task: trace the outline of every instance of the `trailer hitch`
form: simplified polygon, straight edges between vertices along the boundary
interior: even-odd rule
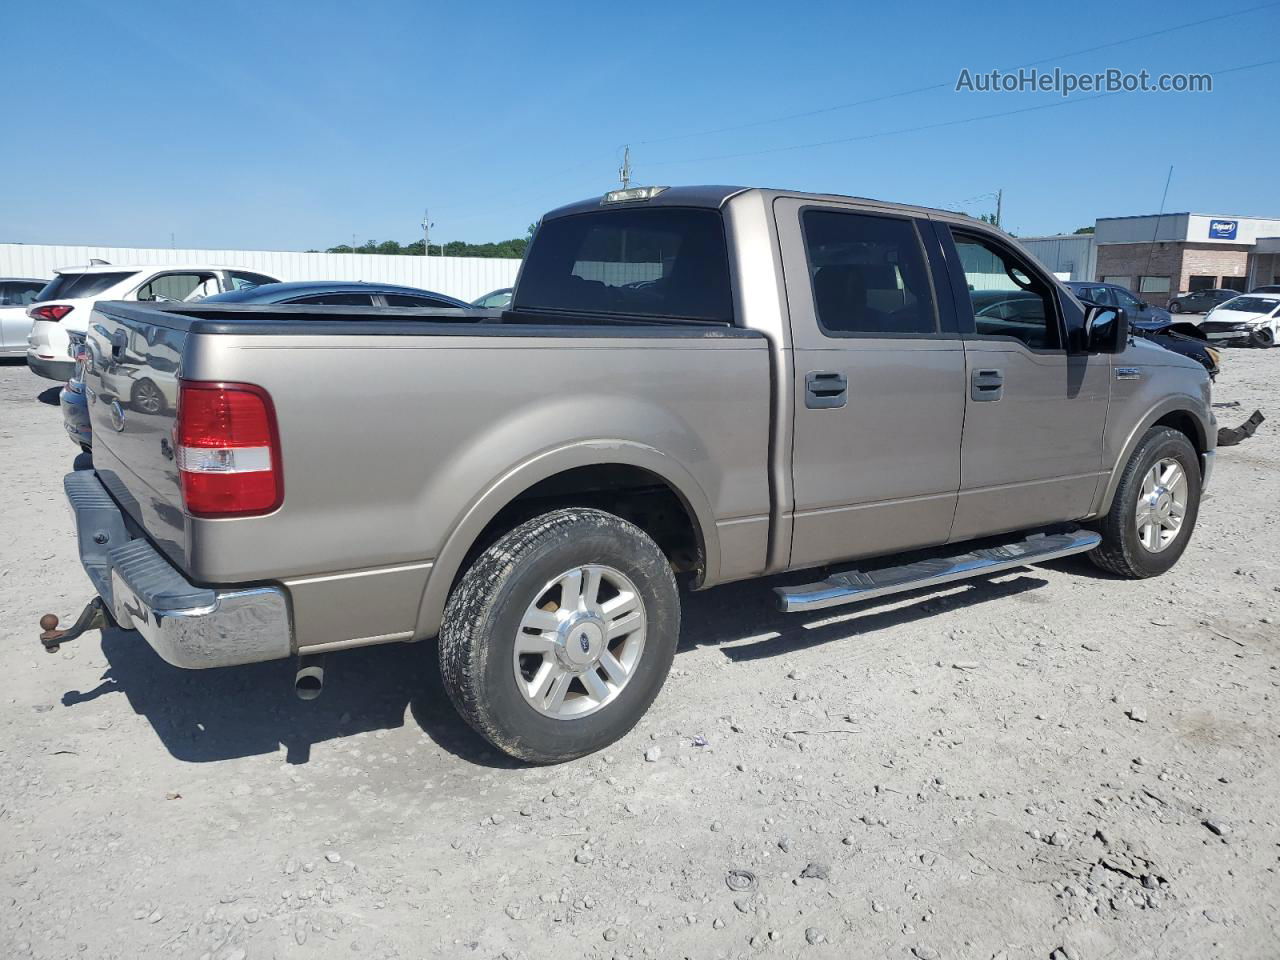
[[[71,627],[66,630],[58,630],[59,617],[51,613],[43,615],[38,622],[41,628],[40,641],[47,653],[56,653],[62,644],[74,640],[87,631],[116,625],[113,617],[100,597],[95,597],[85,607]]]

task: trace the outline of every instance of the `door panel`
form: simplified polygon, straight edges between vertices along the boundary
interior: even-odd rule
[[[963,426],[964,354],[959,341],[857,340],[842,349],[795,349],[793,476],[795,508],[791,565],[801,566],[946,542],[950,530],[960,478],[959,440]],[[847,404],[836,409],[806,408],[806,372],[833,371],[847,377]]]
[[[963,435],[961,482],[951,540],[960,540],[1076,519],[1088,515],[1102,472],[1102,443],[1109,398],[1111,367],[1109,355],[1069,353],[1064,347],[1070,340],[1057,287],[1031,261],[994,234],[960,231],[947,249],[958,299],[970,301],[956,304],[965,336],[966,408]]]
[[[970,380],[985,370],[1000,370],[1002,395],[996,402],[969,398],[965,417],[960,494],[951,540],[958,540],[1082,517],[1089,512],[1101,471],[1102,440],[1109,394],[1110,357],[1103,355],[1068,356],[1064,353],[1036,353],[1018,344],[972,339],[965,342],[966,371]]]
[[[949,289],[940,298],[934,290],[915,222],[857,206],[780,197],[775,203],[793,342],[793,532],[790,564],[799,567],[941,543],[949,535],[960,478],[960,442],[964,410],[964,349],[955,328]]]

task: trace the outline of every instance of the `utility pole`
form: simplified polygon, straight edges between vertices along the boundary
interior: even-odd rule
[[[424,216],[421,225],[424,231],[424,256],[429,256],[429,232],[430,228],[433,224],[429,221],[429,209],[424,208]]]
[[[1003,189],[999,188],[997,192],[997,206],[995,220],[995,224],[998,228],[1001,226],[1002,214],[1002,201]]]
[[[619,170],[619,179],[623,189],[628,189],[631,177],[631,168],[629,158],[629,145],[624,148],[624,156],[622,164]]]
[[[352,254],[356,254],[356,235],[353,231],[352,237],[351,250]]]

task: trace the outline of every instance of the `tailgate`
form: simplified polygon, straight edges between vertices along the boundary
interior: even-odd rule
[[[173,442],[181,362],[186,337],[185,318],[130,304],[100,302],[92,313],[87,334],[88,357],[84,375],[92,433],[94,468],[105,486],[149,538],[180,567],[186,569],[190,529],[184,516]]]

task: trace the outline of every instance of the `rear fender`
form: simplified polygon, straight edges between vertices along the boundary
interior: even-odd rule
[[[717,582],[720,568],[720,550],[715,519],[708,499],[692,475],[676,461],[652,447],[637,442],[613,439],[600,439],[574,442],[533,456],[510,469],[475,499],[449,534],[434,563],[421,601],[415,633],[417,638],[434,637],[439,631],[449,594],[463,562],[477,539],[492,519],[504,508],[540,481],[578,467],[616,464],[641,468],[663,479],[681,498],[697,526],[705,564],[703,583],[709,584]]]

